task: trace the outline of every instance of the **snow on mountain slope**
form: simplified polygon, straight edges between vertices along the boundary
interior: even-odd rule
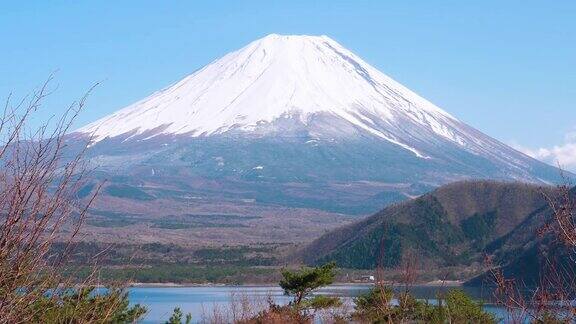
[[[256,41],[215,61],[180,81],[142,100],[82,128],[77,132],[93,134],[95,142],[125,134],[137,135],[145,132],[152,137],[161,134],[184,134],[194,137],[225,133],[231,130],[249,132],[284,117],[294,119],[306,126],[315,115],[327,115],[344,121],[360,131],[378,137],[403,148],[422,158],[428,157],[415,146],[414,141],[419,135],[423,141],[429,135],[447,140],[461,146],[470,146],[472,151],[477,144],[465,125],[447,113],[377,70],[327,36],[284,36],[272,34]]]
[[[328,37],[269,35],[215,61],[180,81],[142,100],[82,128],[70,136],[70,144],[79,143],[81,147],[89,136],[93,141],[86,155],[104,179],[111,179],[122,192],[115,190],[108,192],[124,212],[123,202],[131,206],[130,193],[144,191],[151,197],[175,197],[172,203],[187,211],[192,196],[199,206],[243,205],[247,201],[256,208],[270,205],[318,209],[331,212],[358,214],[373,212],[388,204],[424,193],[440,185],[458,180],[475,178],[550,183],[560,180],[557,169],[529,157],[467,125],[383,74]]]

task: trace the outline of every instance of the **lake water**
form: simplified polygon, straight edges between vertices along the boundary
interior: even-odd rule
[[[134,287],[129,289],[129,295],[131,303],[139,303],[147,307],[148,311],[143,323],[162,323],[168,319],[175,307],[180,307],[185,314],[189,312],[193,317],[193,322],[201,321],[202,317],[211,315],[215,309],[224,312],[229,312],[231,301],[246,298],[258,305],[266,305],[266,301],[270,298],[279,304],[286,304],[291,298],[284,296],[281,289],[276,286],[209,286],[207,287]],[[319,290],[318,294],[335,295],[342,297],[351,308],[351,298],[365,292],[373,286],[372,285],[334,285]],[[411,289],[414,296],[421,299],[434,299],[437,294],[448,288],[424,286],[416,286]],[[470,295],[478,299],[484,299],[490,297],[489,293],[475,288],[463,288]],[[486,306],[487,310],[502,318],[505,313],[502,309],[492,306]]]

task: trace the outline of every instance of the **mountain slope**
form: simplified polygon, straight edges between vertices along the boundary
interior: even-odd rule
[[[70,135],[71,141],[91,139],[92,143],[87,154],[94,166],[115,186],[132,186],[151,199],[162,197],[173,199],[175,204],[183,204],[184,197],[194,197],[194,202],[216,205],[221,202],[233,204],[251,201],[254,206],[279,206],[313,209],[346,214],[370,214],[388,204],[425,193],[443,184],[464,179],[494,179],[549,183],[559,179],[556,169],[516,151],[467,125],[398,83],[328,37],[269,35],[218,59],[178,82],[148,97],[82,128]]]
[[[521,223],[514,227],[510,232],[486,246],[486,253],[493,256],[496,265],[500,265],[505,278],[514,278],[517,282],[528,285],[538,285],[546,275],[550,279],[570,280],[574,277],[573,266],[573,257],[574,251],[562,241],[559,228],[555,226],[556,223],[553,212],[549,205],[545,204],[527,216]],[[468,285],[493,284],[494,279],[492,273],[486,273],[467,281]],[[576,198],[576,187],[569,191],[572,201]],[[561,279],[555,276],[566,276]]]
[[[485,253],[498,255],[497,261],[508,261],[513,258],[513,254],[521,252],[526,244],[536,235],[534,226],[525,226],[531,219],[541,219],[541,212],[545,209],[546,203],[541,194],[541,189],[552,193],[552,189],[517,183],[509,183],[468,181],[446,185],[430,193],[415,199],[388,207],[368,218],[325,234],[298,253],[296,257],[309,264],[315,264],[335,260],[341,267],[373,269],[380,263],[389,267],[398,266],[403,256],[409,251],[416,253],[422,263],[429,267],[466,266],[481,263]]]

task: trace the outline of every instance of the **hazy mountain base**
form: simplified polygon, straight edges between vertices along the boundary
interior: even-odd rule
[[[141,245],[155,243],[180,245],[178,246],[198,248],[225,245],[247,245],[265,243],[284,243],[307,242],[340,224],[345,224],[353,220],[350,216],[307,209],[289,208],[278,206],[255,206],[251,202],[213,201],[169,197],[138,201],[104,195],[95,202],[83,230],[83,242],[119,243],[133,245]],[[103,189],[108,191],[109,186]]]
[[[220,244],[271,242],[307,242],[334,228],[350,221],[352,216],[368,215],[390,204],[423,194],[442,184],[471,177],[490,177],[505,179],[507,170],[503,165],[464,151],[459,151],[456,146],[438,141],[437,145],[444,147],[443,156],[429,159],[417,158],[410,152],[390,143],[356,133],[350,139],[336,138],[313,138],[308,134],[295,130],[284,137],[248,137],[214,136],[207,138],[191,138],[184,136],[159,136],[146,140],[147,133],[130,138],[131,134],[101,141],[91,147],[87,154],[96,171],[92,174],[94,181],[79,191],[78,196],[88,196],[100,181],[105,181],[105,185],[94,205],[91,226],[87,232],[90,240],[139,244],[157,242],[165,243]],[[534,175],[550,179],[553,168],[535,163],[531,168]],[[71,149],[82,140],[72,136],[67,143]],[[222,215],[228,215],[237,219],[222,219]]]
[[[449,168],[442,162],[415,158],[413,154],[392,144],[368,137],[352,139],[320,139],[304,134],[295,134],[293,138],[286,134],[282,137],[248,138],[228,136],[220,136],[205,138],[191,138],[184,136],[159,136],[152,139],[143,140],[127,136],[105,140],[91,147],[89,155],[94,166],[98,168],[97,178],[105,178],[113,185],[130,186],[133,194],[114,191],[102,194],[127,199],[182,198],[193,197],[197,203],[214,201],[235,202],[249,201],[258,206],[278,206],[321,210],[326,212],[363,215],[375,212],[384,206],[426,192],[443,183],[465,178],[471,172],[479,176],[497,171],[494,167],[473,171],[472,163],[454,165]],[[147,196],[140,195],[137,191],[145,192]]]

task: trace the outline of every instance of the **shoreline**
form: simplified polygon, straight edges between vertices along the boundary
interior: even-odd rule
[[[255,283],[233,284],[209,283],[146,283],[138,282],[136,283],[132,283],[127,287],[132,288],[191,288],[214,287],[278,287],[278,284],[274,283]],[[462,281],[443,281],[437,280],[424,283],[417,283],[410,286],[417,287],[456,287],[463,286],[464,282]],[[374,285],[374,282],[338,282],[326,287],[357,286],[370,286]],[[403,286],[402,284],[394,283],[388,283],[386,284],[395,287],[399,287]]]

